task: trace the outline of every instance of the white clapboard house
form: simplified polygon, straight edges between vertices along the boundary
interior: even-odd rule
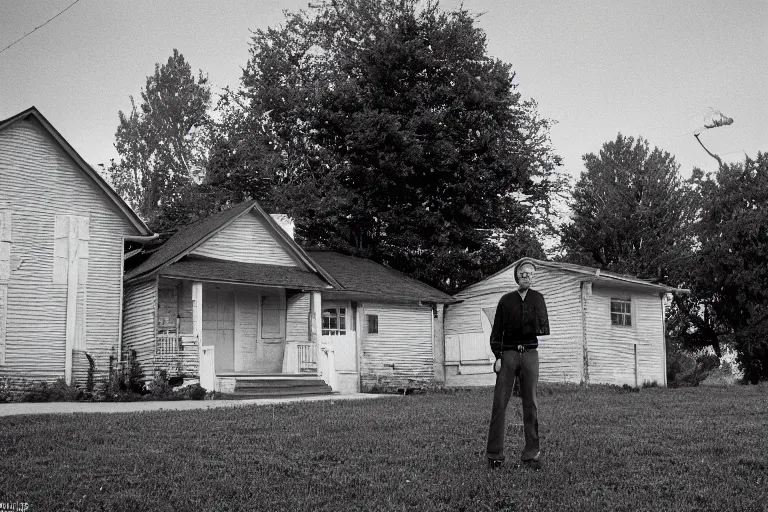
[[[539,337],[540,380],[544,382],[596,383],[637,386],[649,381],[666,386],[665,309],[665,297],[670,293],[687,293],[687,290],[676,289],[632,277],[601,271],[596,268],[524,258],[455,295],[462,302],[448,307],[445,314],[445,360],[447,385],[492,385],[496,379],[491,367],[494,357],[490,351],[489,338],[498,301],[503,294],[518,289],[513,274],[515,265],[525,260],[533,262],[537,268],[532,288],[543,294],[547,305],[551,335]]]
[[[266,396],[273,394],[337,392],[356,392],[377,382],[392,385],[434,380],[443,367],[435,364],[434,347],[443,347],[441,335],[442,305],[453,301],[448,295],[373,262],[325,251],[304,251],[292,238],[292,222],[284,216],[268,216],[255,201],[248,201],[184,227],[142,261],[133,264],[126,273],[123,342],[125,351],[133,351],[146,374],[164,369],[169,375],[198,379],[204,388],[244,396]]]
[[[32,108],[0,122],[0,377],[13,383],[54,380],[63,376],[69,384],[85,384],[91,359],[96,369],[95,379],[103,380],[111,356],[117,355],[121,341],[122,276],[124,247],[154,238],[149,229],[92,167],[87,164],[36,108]]]

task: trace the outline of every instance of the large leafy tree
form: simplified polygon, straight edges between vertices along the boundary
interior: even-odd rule
[[[182,54],[175,50],[165,65],[156,64],[154,74],[147,77],[145,88],[141,92],[141,102],[138,106],[131,95],[131,111],[127,114],[120,110],[115,146],[120,157],[118,161],[113,160],[105,171],[116,190],[153,229],[166,228],[168,214],[178,216],[172,211],[204,177],[209,144],[207,140],[211,95],[207,77],[200,71],[196,79]]]
[[[257,31],[251,42],[251,57],[243,74],[241,90],[224,99],[232,109],[213,151],[210,179],[235,194],[263,198],[270,209],[294,216],[298,235],[305,242],[371,258],[397,268],[451,292],[492,272],[524,253],[542,255],[537,230],[548,216],[551,196],[563,185],[555,172],[560,158],[554,154],[549,137],[550,122],[538,116],[535,101],[523,101],[516,91],[512,66],[487,56],[485,37],[467,10],[442,12],[435,3],[420,4],[413,0],[352,0],[326,2],[311,13],[288,13],[283,27]]]
[[[746,157],[745,163],[721,164],[717,173],[705,175],[699,170],[694,171],[693,180],[700,195],[699,219],[695,226],[696,243],[689,257],[682,260],[679,273],[683,285],[692,289],[692,295],[676,297],[674,310],[670,323],[673,333],[681,338],[685,346],[693,349],[711,345],[720,356],[720,344],[729,343],[736,349],[738,361],[748,381],[768,380],[768,154],[759,154],[755,160]]]
[[[562,242],[567,261],[596,266],[609,270],[667,281],[674,280],[680,258],[688,253],[693,242],[691,229],[696,213],[696,196],[691,186],[679,176],[679,166],[672,155],[655,147],[651,150],[648,142],[641,137],[637,139],[619,134],[616,139],[605,143],[598,154],[590,153],[583,156],[586,169],[575,186],[571,202],[572,221],[564,228]]]

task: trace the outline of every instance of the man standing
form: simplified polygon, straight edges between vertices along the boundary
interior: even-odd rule
[[[543,294],[530,289],[536,269],[531,261],[523,261],[514,268],[514,276],[519,289],[503,295],[498,304],[490,338],[491,350],[497,358],[493,369],[497,373],[487,445],[487,455],[489,467],[499,467],[504,461],[505,414],[511,396],[515,377],[519,374],[520,390],[522,399],[525,445],[521,458],[524,463],[536,468],[540,467],[540,458],[537,411],[537,390],[539,367],[537,335],[549,335],[549,323]]]

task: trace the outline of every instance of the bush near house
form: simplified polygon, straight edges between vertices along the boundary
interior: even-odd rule
[[[646,388],[630,393],[619,387],[542,386],[538,402],[544,466],[538,473],[515,466],[522,445],[518,398],[512,400],[506,442],[508,461],[500,470],[488,471],[483,458],[493,389],[415,394],[358,401],[332,401],[189,411],[164,411],[144,413],[59,415],[0,418],[0,501],[28,502],[31,510],[126,511],[217,510],[321,511],[372,510],[455,511],[505,510],[530,511],[674,510],[681,512],[716,510],[763,511],[768,495],[767,386],[738,386],[726,388]]]
[[[719,358],[713,354],[706,353],[696,354],[685,351],[678,348],[672,348],[667,351],[667,383],[669,387],[693,387],[698,386],[703,382],[711,375],[723,373],[718,370],[721,365]]]
[[[144,374],[133,353],[127,360],[126,364],[118,368],[114,363],[114,358],[110,358],[110,364],[107,378],[97,390],[92,382],[95,366],[89,356],[90,367],[85,388],[69,385],[61,378],[52,383],[44,381],[31,383],[24,381],[12,385],[9,379],[0,379],[0,403],[11,402],[61,402],[76,401],[119,402],[157,400],[200,400],[213,397],[214,393],[208,391],[197,383],[183,387],[178,387],[179,381],[174,386],[174,379],[169,379],[165,371],[156,372],[154,379],[146,384],[144,382]]]

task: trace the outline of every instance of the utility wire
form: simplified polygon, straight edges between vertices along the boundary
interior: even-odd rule
[[[6,47],[1,50],[0,51],[1,54],[31,34],[35,31],[43,27],[57,17],[62,14],[73,6],[81,0],[75,0],[74,2],[54,16],[41,25],[35,28],[31,31],[27,33]]]

